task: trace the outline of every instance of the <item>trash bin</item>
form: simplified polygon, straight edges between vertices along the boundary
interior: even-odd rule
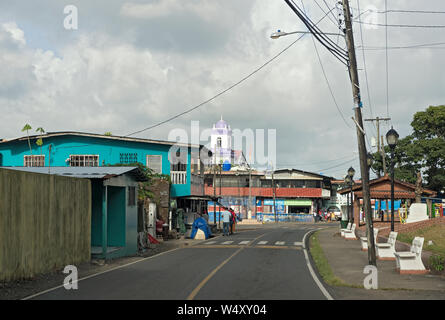
[[[347,226],[349,222],[348,220],[341,220],[341,228],[345,229]]]

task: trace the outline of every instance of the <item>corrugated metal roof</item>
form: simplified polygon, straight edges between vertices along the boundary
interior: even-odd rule
[[[138,167],[2,167],[0,168],[11,170],[45,174],[50,174],[80,178],[97,179],[106,179],[113,176],[118,176],[127,173],[131,173],[135,176],[137,181],[145,181],[145,177],[141,171]]]
[[[97,134],[93,133],[77,132],[68,131],[66,132],[48,132],[42,135],[37,135],[29,136],[29,139],[47,138],[51,137],[64,136],[79,136],[99,138],[113,140],[127,141],[144,143],[148,143],[169,145],[173,146],[174,145],[185,147],[200,148],[204,147],[203,145],[182,143],[171,141],[156,140],[140,138],[121,136]],[[0,140],[0,144],[5,143],[16,141],[24,141],[28,140],[28,136],[25,136],[17,138],[11,139],[6,139]]]

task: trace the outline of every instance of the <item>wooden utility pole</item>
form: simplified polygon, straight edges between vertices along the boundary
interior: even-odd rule
[[[367,154],[363,129],[363,123],[361,109],[362,105],[358,75],[357,62],[355,52],[354,38],[353,33],[349,0],[342,0],[344,13],[345,22],[346,42],[348,50],[349,60],[349,70],[353,94],[355,115],[356,129],[360,162],[363,197],[363,207],[366,218],[366,224],[368,244],[368,261],[370,265],[376,266],[376,261],[374,237],[372,216],[371,211],[370,193],[369,184],[369,168],[367,162]]]
[[[390,118],[381,118],[377,117],[374,119],[365,119],[365,121],[374,121],[376,122],[377,130],[377,150],[379,151],[382,156],[384,171],[385,175],[386,173],[386,168],[385,153],[383,150],[383,136],[382,139],[382,148],[380,148],[380,121],[389,121],[392,119]],[[380,179],[380,172],[381,171],[377,172],[377,175]]]
[[[214,209],[213,213],[214,215],[214,223],[216,226],[216,143],[215,146],[214,153],[213,170],[213,181],[214,201]],[[218,223],[219,225],[219,222]]]
[[[274,212],[275,222],[277,222],[276,204],[276,196],[275,191],[274,174],[274,169],[272,168],[273,172],[272,170],[272,182],[273,198],[273,208]]]

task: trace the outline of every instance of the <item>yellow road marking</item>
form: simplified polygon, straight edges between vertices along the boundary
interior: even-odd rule
[[[235,256],[245,248],[250,246],[243,246],[240,248],[228,258],[225,260],[219,265],[206,277],[202,280],[199,284],[190,294],[187,298],[187,300],[193,300],[198,293],[201,289],[221,268]],[[260,238],[266,234],[263,234],[253,240],[252,242]],[[227,247],[229,246],[224,246]]]

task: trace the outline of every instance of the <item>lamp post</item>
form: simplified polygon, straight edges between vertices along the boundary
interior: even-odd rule
[[[351,195],[347,194],[347,208],[348,222],[351,223],[352,219],[351,221],[350,206],[350,196]],[[351,181],[351,180],[349,176],[350,175],[346,175],[344,179],[346,185],[349,186]]]
[[[373,155],[369,152],[367,154],[367,158],[368,172],[371,167],[374,161],[374,159]],[[373,217],[373,215],[371,215],[371,220]]]
[[[351,221],[353,224],[354,220],[354,215],[353,200],[353,196],[352,187],[354,183],[353,176],[354,178],[355,172],[355,171],[353,167],[350,167],[347,174],[350,180],[349,179],[349,183],[351,194]]]
[[[389,145],[391,152],[391,163],[390,167],[391,179],[391,231],[394,231],[394,150],[397,143],[398,141],[399,135],[391,126],[391,129],[387,132],[386,137],[388,146]]]

